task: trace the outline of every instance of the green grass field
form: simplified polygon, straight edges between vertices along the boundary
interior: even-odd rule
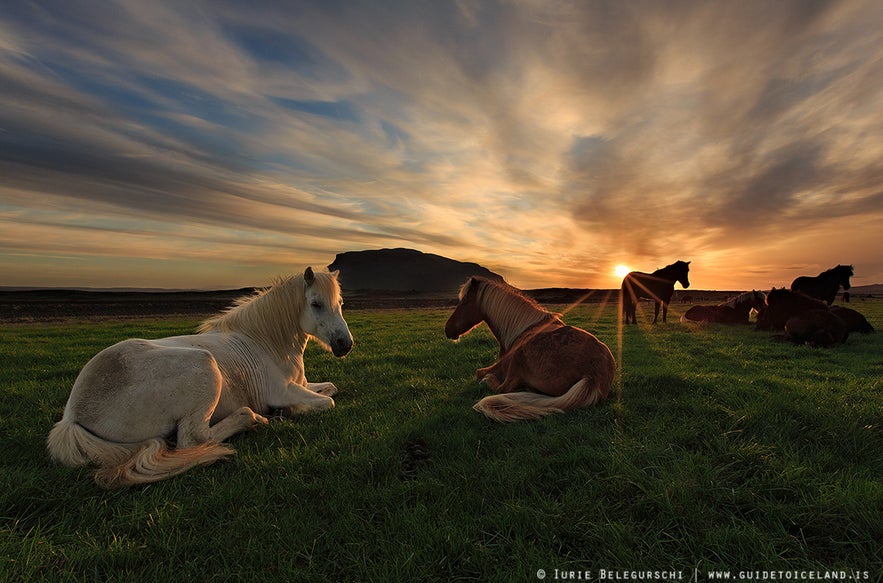
[[[99,349],[126,337],[157,337],[191,332],[197,322],[186,320],[139,320],[6,325],[0,328],[0,480],[0,579],[32,581],[462,581],[537,581],[540,568],[552,582],[571,570],[597,581],[601,571],[679,571],[685,580],[707,580],[708,571],[844,571],[872,581],[883,576],[883,333],[856,335],[835,349],[815,349],[774,342],[750,327],[686,326],[677,322],[683,306],[673,306],[668,325],[628,327],[620,337],[615,306],[583,305],[567,313],[564,320],[592,331],[611,347],[621,366],[621,377],[607,404],[535,421],[504,425],[491,422],[470,408],[487,391],[472,378],[476,368],[494,361],[498,346],[484,327],[454,344],[443,337],[446,310],[345,312],[357,345],[349,357],[338,360],[312,346],[306,355],[308,379],[334,382],[341,389],[332,412],[273,423],[268,427],[232,438],[236,457],[158,484],[115,491],[98,490],[88,469],[70,469],[51,464],[45,452],[45,436],[60,415],[78,370]],[[883,328],[883,300],[852,303],[879,329]]]

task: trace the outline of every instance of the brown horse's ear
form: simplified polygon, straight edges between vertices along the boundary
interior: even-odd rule
[[[305,282],[308,287],[312,285],[315,281],[315,276],[311,267],[307,267],[304,273],[304,278]]]

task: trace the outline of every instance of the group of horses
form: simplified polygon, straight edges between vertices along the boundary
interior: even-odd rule
[[[96,464],[95,482],[106,488],[155,482],[231,455],[234,450],[222,442],[235,434],[267,423],[268,414],[288,416],[333,408],[334,383],[307,383],[302,356],[311,338],[338,357],[346,356],[354,342],[342,313],[342,299],[336,273],[315,273],[308,267],[303,274],[282,279],[267,289],[237,301],[228,311],[204,321],[196,334],[151,340],[129,339],[106,348],[86,363],[75,381],[61,420],[51,429],[46,443],[52,459],[69,466]],[[474,408],[497,422],[531,419],[605,401],[613,385],[616,362],[609,348],[591,333],[565,324],[558,313],[551,312],[509,284],[471,276],[459,290],[457,306],[445,324],[446,337],[456,340],[485,322],[500,346],[496,363],[476,370],[476,377],[497,394],[480,399]],[[842,339],[850,330],[871,331],[870,325],[857,311],[829,308],[827,303],[800,293],[829,294],[833,282],[849,290],[849,278],[839,279],[852,266],[840,266],[815,278],[797,278],[789,291],[749,292],[717,306],[695,306],[686,312],[687,321],[747,323],[751,307],[759,311],[758,327],[781,328],[792,339],[824,344]],[[665,323],[675,281],[688,288],[689,262],[680,261],[652,273],[631,272],[623,279],[621,301],[626,322],[636,323],[636,305],[641,297],[655,301],[654,324],[661,308]]]
[[[751,311],[757,312],[756,329],[781,332],[781,338],[795,343],[826,347],[845,342],[850,332],[870,333],[874,329],[864,316],[851,308],[832,305],[839,289],[850,290],[850,279],[855,273],[852,265],[838,265],[815,276],[800,276],[793,281],[790,288],[773,289],[767,294],[756,290],[744,293],[714,306],[693,306],[682,315],[681,322],[698,322],[732,324],[748,324]],[[636,323],[635,312],[638,298],[651,299],[655,303],[654,325],[662,305],[663,322],[666,321],[667,306],[673,294],[674,284],[679,281],[685,289],[689,286],[688,276],[689,262],[680,261],[649,274],[638,272],[629,273],[623,280],[621,291],[622,312],[626,323]]]

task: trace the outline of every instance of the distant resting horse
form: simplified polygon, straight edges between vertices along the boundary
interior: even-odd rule
[[[691,307],[681,317],[680,322],[700,322],[734,324],[748,324],[751,309],[760,310],[765,306],[765,293],[756,291],[746,292],[715,306],[707,306],[699,305]]]
[[[106,488],[158,481],[232,454],[235,450],[220,443],[236,433],[268,423],[264,416],[279,409],[285,416],[333,408],[332,395],[338,391],[332,383],[307,383],[304,372],[303,355],[308,339],[314,338],[340,358],[350,351],[354,342],[341,312],[342,303],[336,273],[315,273],[309,268],[301,275],[280,280],[269,289],[241,299],[226,312],[204,321],[197,334],[152,340],[129,339],[102,350],[85,365],[75,381],[62,418],[50,432],[47,444],[51,458],[69,466],[97,463],[96,482]],[[165,440],[176,438],[176,448],[170,450]]]
[[[846,326],[847,332],[859,332],[865,334],[875,332],[873,327],[863,314],[855,310],[841,306],[831,306],[830,309],[832,313],[842,320]]]
[[[620,299],[626,324],[633,323],[637,324],[636,315],[637,302],[639,298],[647,298],[654,301],[654,315],[653,324],[657,323],[660,307],[662,305],[663,322],[667,322],[667,309],[674,291],[674,283],[679,281],[686,290],[690,284],[688,278],[689,262],[679,261],[657,270],[650,274],[641,272],[631,272],[626,275],[622,283]]]
[[[766,305],[757,316],[756,330],[784,330],[786,322],[792,317],[811,310],[828,310],[827,303],[798,292],[794,292],[783,288],[779,289],[773,288],[766,296]]]
[[[797,277],[792,283],[790,289],[795,292],[799,292],[811,297],[824,301],[831,306],[841,285],[845,291],[850,289],[850,277],[854,275],[853,265],[838,265],[814,277],[806,276]]]
[[[495,421],[509,421],[538,418],[554,412],[595,404],[606,399],[612,386],[616,364],[608,347],[594,336],[582,329],[565,325],[557,314],[549,312],[511,286],[472,276],[460,289],[458,305],[444,327],[448,338],[457,339],[485,321],[501,346],[498,361],[492,366],[478,369],[475,376],[499,394],[482,398],[474,408]],[[520,387],[529,388],[533,392],[516,392]]]
[[[832,311],[826,308],[807,310],[789,318],[785,324],[784,330],[786,339],[796,344],[807,344],[820,347],[828,347],[845,342],[848,337],[848,331],[845,322]]]

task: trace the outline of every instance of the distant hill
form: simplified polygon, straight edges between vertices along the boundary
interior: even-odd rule
[[[480,276],[499,281],[504,281],[501,276],[476,263],[461,262],[441,256],[410,249],[397,248],[346,252],[337,255],[333,263],[328,266],[328,270],[338,270],[341,286],[346,289],[355,290],[381,290],[426,292],[431,291],[454,291],[471,276]]]
[[[872,284],[868,285],[864,285],[852,286],[849,291],[851,295],[879,295],[883,294],[883,284]]]

